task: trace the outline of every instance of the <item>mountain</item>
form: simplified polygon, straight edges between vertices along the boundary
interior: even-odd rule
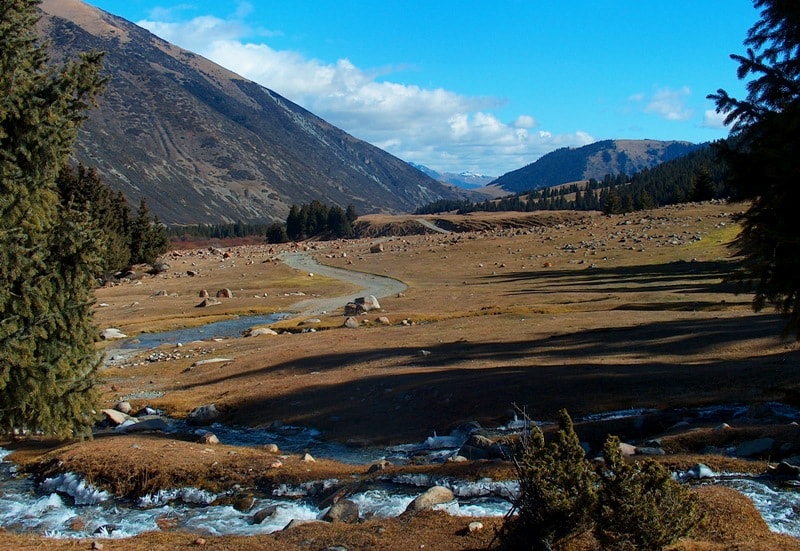
[[[442,173],[436,171],[426,166],[417,164],[412,162],[408,162],[412,167],[416,168],[431,177],[441,182],[452,184],[462,189],[471,190],[477,190],[485,186],[496,179],[495,177],[478,174],[468,171],[457,173],[446,172]]]
[[[202,57],[168,43],[136,25],[77,0],[44,0],[41,4],[40,35],[50,42],[53,62],[76,57],[79,52],[93,50],[105,51],[104,67],[109,82],[97,109],[92,110],[78,138],[76,158],[88,166],[95,167],[109,186],[122,191],[134,208],[145,197],[151,212],[167,223],[265,222],[285,219],[291,204],[305,204],[317,199],[327,204],[354,205],[358,213],[407,212],[437,199],[461,197],[458,191],[435,180],[389,154],[342,131],[275,92],[239,76]]]
[[[545,155],[535,162],[501,176],[489,184],[488,188],[499,188],[505,191],[514,193],[554,186],[565,183],[594,178],[600,180],[608,174],[624,174],[631,175],[637,172],[686,155],[702,145],[681,141],[630,140],[607,140],[577,148],[562,148]]]

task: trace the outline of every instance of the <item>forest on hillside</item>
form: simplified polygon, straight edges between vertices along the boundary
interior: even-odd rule
[[[520,211],[529,212],[543,210],[598,210],[608,213],[619,213],[650,209],[672,204],[734,196],[734,192],[727,186],[727,167],[717,156],[713,145],[708,145],[681,157],[631,175],[622,174],[608,174],[601,180],[591,179],[587,181],[521,192],[498,199],[488,199],[481,202],[442,200],[433,202],[416,210],[416,214],[430,214],[455,211],[461,213],[484,211]]]

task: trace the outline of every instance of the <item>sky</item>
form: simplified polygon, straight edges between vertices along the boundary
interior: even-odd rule
[[[286,97],[338,127],[401,158],[444,172],[469,172],[497,176],[526,165],[554,149],[580,146],[606,139],[684,140],[698,143],[722,138],[729,134],[708,95],[721,88],[738,98],[746,97],[745,84],[736,78],[736,65],[729,54],[743,54],[745,33],[760,17],[751,0],[265,0],[234,1],[198,0],[85,0],[90,4],[135,23],[172,43],[199,54]]]

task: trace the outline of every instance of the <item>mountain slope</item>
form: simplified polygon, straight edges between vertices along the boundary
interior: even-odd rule
[[[502,189],[508,192],[522,192],[591,178],[602,179],[605,175],[622,173],[631,175],[644,169],[653,167],[661,163],[684,156],[701,146],[687,142],[646,140],[605,140],[577,148],[563,148],[545,155],[533,163],[504,175],[491,182],[488,187]]]
[[[436,181],[401,160],[342,131],[290,101],[207,60],[168,43],[129,22],[75,0],[44,0],[40,6],[43,16],[39,26],[41,35],[50,41],[53,61],[76,56],[78,51],[105,50],[105,71],[111,79],[97,109],[93,110],[79,136],[76,157],[86,165],[96,167],[108,185],[123,192],[134,207],[145,197],[152,212],[168,223],[207,223],[284,220],[290,204],[307,203],[314,199],[344,207],[352,203],[359,213],[410,211],[435,199],[460,196],[456,190]]]

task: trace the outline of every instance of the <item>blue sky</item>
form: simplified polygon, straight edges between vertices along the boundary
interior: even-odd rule
[[[728,135],[707,96],[722,87],[736,97],[746,96],[730,53],[744,53],[742,41],[759,14],[749,0],[344,0],[259,0],[226,2],[195,0],[86,0],[90,4],[143,26],[170,42],[200,54],[287,97],[344,130],[403,159],[450,172],[470,171],[495,176],[526,165],[558,147],[575,147],[603,139],[671,139],[704,142]]]

